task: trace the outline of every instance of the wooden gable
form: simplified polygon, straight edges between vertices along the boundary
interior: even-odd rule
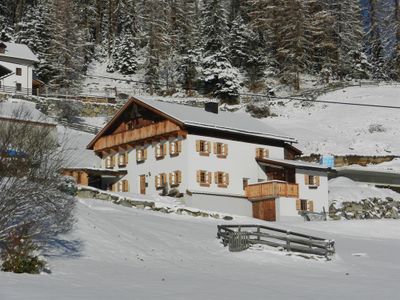
[[[163,113],[152,108],[144,103],[131,98],[116,114],[94,138],[86,148],[98,151],[133,143],[155,137],[160,137],[166,134],[178,132],[182,129],[182,124],[178,121]]]

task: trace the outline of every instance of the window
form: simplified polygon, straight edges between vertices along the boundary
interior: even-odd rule
[[[177,186],[181,183],[182,179],[181,171],[175,171],[169,174],[169,182],[171,187]]]
[[[314,188],[319,186],[320,184],[320,177],[318,176],[316,176],[305,174],[305,185],[308,185],[310,187],[314,187]]]
[[[110,156],[112,155],[108,156],[107,155],[105,162],[106,168],[110,169],[114,168],[115,163],[114,156]]]
[[[117,188],[118,192],[129,192],[129,190],[128,181],[126,180],[120,180],[119,182],[118,180]]]
[[[243,190],[246,190],[247,185],[248,187],[248,183],[249,179],[247,178],[243,178],[243,182],[242,180],[243,184]]]
[[[296,209],[300,211],[306,211],[313,212],[314,210],[314,206],[313,201],[310,200],[298,199],[296,201]]]
[[[155,155],[156,159],[163,159],[165,157],[167,150],[167,145],[165,144],[157,144],[155,150]]]
[[[178,156],[181,151],[182,146],[182,142],[180,141],[173,141],[175,142],[170,142],[169,146],[170,156]]]
[[[212,173],[204,170],[201,170],[197,171],[197,182],[201,185],[199,186],[209,187],[211,184],[211,179]]]
[[[165,173],[161,173],[155,177],[155,187],[156,189],[160,189],[166,187],[167,185],[167,174]]]
[[[125,167],[128,163],[128,152],[124,152],[126,153],[119,153],[118,158],[118,163],[119,167]]]
[[[228,154],[228,145],[223,143],[214,143],[214,153],[218,156],[216,157],[222,158],[226,158]]]
[[[16,75],[18,76],[22,76],[22,69],[20,68],[16,68]]]
[[[147,149],[137,149],[136,152],[136,161],[139,163],[144,162],[147,158]]]
[[[256,158],[263,159],[268,158],[269,156],[269,150],[265,148],[256,148]]]
[[[214,174],[215,178],[215,182],[218,186],[219,187],[224,187],[224,188],[228,186],[229,184],[229,174],[224,172],[215,172]]]
[[[20,83],[16,83],[16,91],[20,92],[21,90],[22,92],[22,84]]]
[[[196,143],[196,151],[200,153],[200,155],[205,156],[209,156],[211,148],[211,142],[210,142],[203,140],[197,140]]]

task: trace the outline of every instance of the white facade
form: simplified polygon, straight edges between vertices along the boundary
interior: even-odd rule
[[[7,46],[5,54],[0,53],[0,65],[6,68],[12,72],[11,75],[7,76],[0,80],[0,91],[20,93],[26,94],[31,93],[33,77],[33,67],[34,63],[38,61],[35,55],[31,52],[27,46],[21,44],[17,44],[5,43]]]

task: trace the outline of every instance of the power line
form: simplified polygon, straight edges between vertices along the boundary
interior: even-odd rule
[[[383,108],[390,109],[400,109],[400,106],[384,105],[376,104],[356,103],[336,101],[324,100],[311,99],[289,96],[284,97],[278,96],[262,94],[244,93],[239,93],[240,96],[246,96],[261,97],[271,99],[284,100],[297,101],[317,103],[333,104],[338,105],[358,106],[361,107]],[[98,75],[86,75],[89,77],[97,78],[101,78],[119,81],[124,81],[130,83],[138,83],[148,85],[150,84],[148,82],[136,80],[120,78],[111,77]],[[152,83],[152,85],[157,86],[161,86],[170,87],[169,85],[160,83]],[[188,88],[182,88],[185,90],[189,90]],[[190,90],[195,90],[194,88]]]

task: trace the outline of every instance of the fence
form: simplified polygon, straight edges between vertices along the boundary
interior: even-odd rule
[[[23,95],[30,96],[32,95],[32,89],[30,88],[25,88],[13,86],[10,86],[0,85],[0,93],[11,94]]]
[[[62,120],[58,123],[65,126],[76,130],[85,132],[93,134],[96,134],[102,129],[99,127],[87,124],[73,123],[72,123]]]
[[[280,247],[290,252],[298,252],[324,256],[328,258],[335,253],[335,244],[334,240],[328,240],[321,238],[291,231],[260,225],[218,225],[218,230],[217,237],[221,239],[224,246],[229,245],[229,251],[243,251],[253,244],[263,244],[274,247]]]

